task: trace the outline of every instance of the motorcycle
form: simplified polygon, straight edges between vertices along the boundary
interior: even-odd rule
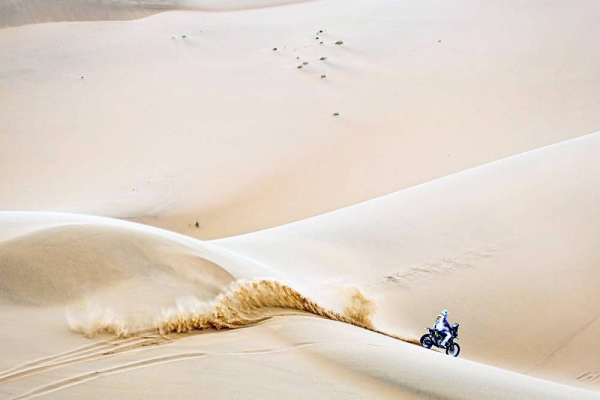
[[[450,330],[451,336],[444,347],[441,344],[445,336],[436,330],[431,328],[424,328],[430,332],[422,336],[420,340],[420,343],[422,347],[429,349],[433,346],[440,348],[445,348],[446,354],[455,357],[459,356],[460,350],[460,346],[453,341],[458,339],[458,331],[459,325],[460,324],[456,323],[451,326]]]

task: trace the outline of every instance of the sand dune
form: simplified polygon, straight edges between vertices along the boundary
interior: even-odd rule
[[[376,307],[356,290],[350,293],[349,300],[342,312],[324,309],[283,282],[271,279],[237,279],[226,269],[206,259],[219,259],[219,249],[203,243],[177,236],[171,237],[160,231],[125,223],[120,225],[111,220],[78,216],[63,219],[63,224],[35,230],[0,243],[2,278],[0,285],[0,297],[9,303],[28,306],[41,306],[72,305],[83,299],[87,304],[68,312],[68,319],[72,329],[90,336],[103,333],[125,336],[150,331],[165,333],[212,329],[233,328],[253,324],[273,315],[273,308],[304,312],[374,330],[370,319]],[[24,218],[9,213],[4,215],[3,222],[27,224],[26,218],[36,218],[38,222],[59,217],[45,214],[21,214]],[[245,275],[267,273],[245,262]]]
[[[125,234],[120,230],[108,227],[68,225],[63,227],[41,230],[1,244],[0,251],[4,268],[0,289],[0,296],[15,302],[30,305],[48,305],[64,302],[115,283],[128,280],[132,281],[151,274],[167,274],[170,270],[177,271],[182,278],[173,282],[179,289],[186,282],[194,294],[207,292],[213,296],[221,290],[222,286],[233,281],[231,275],[216,265],[180,248],[173,249],[159,240],[142,234]],[[165,282],[161,281],[154,290],[162,295],[166,291]],[[153,285],[152,281],[148,280],[147,285]],[[54,249],[61,249],[59,254]]]
[[[69,21],[94,21],[129,20],[143,18],[161,12],[173,10],[200,10],[209,11],[240,10],[283,5],[300,2],[305,0],[235,0],[231,1],[207,0],[82,0],[74,2],[67,0],[0,0],[0,28],[19,26],[30,24]]]
[[[372,331],[370,318],[373,308],[367,300],[343,299],[351,307],[340,314],[328,311],[285,285],[253,282],[236,286],[215,299],[222,306],[212,313],[226,323],[201,323],[200,298],[212,299],[216,286],[226,290],[235,275],[226,274],[228,264],[234,271],[239,261],[247,267],[245,273],[266,273],[259,264],[211,245],[171,233],[130,223],[94,217],[40,213],[0,213],[2,226],[12,226],[14,239],[3,239],[0,266],[2,277],[0,316],[7,324],[0,347],[3,353],[0,389],[10,398],[27,398],[45,396],[60,398],[122,396],[135,398],[164,396],[173,391],[189,395],[202,391],[218,398],[244,395],[254,397],[287,393],[292,398],[360,398],[373,395],[380,398],[413,397],[506,397],[595,398],[594,394],[441,355]],[[124,330],[115,330],[115,317],[128,312],[140,322],[145,313],[157,311],[164,317],[162,326],[137,325],[145,331],[136,334],[125,318],[120,319]],[[98,321],[112,321],[111,327],[87,324],[82,315],[95,319],[98,309],[103,316]],[[80,290],[76,293],[61,294],[58,285],[66,281]],[[20,247],[22,269],[14,268],[13,250]],[[211,335],[210,330],[245,326],[249,328]],[[68,330],[68,321],[75,331],[97,335],[89,339]],[[181,300],[176,318],[167,306]],[[97,336],[103,330],[126,337]],[[97,269],[105,270],[104,280],[97,277]],[[189,307],[190,294],[195,296],[194,307]],[[441,372],[445,377],[442,384],[435,376]],[[210,261],[221,259],[221,266]],[[10,339],[18,334],[20,341]],[[205,330],[205,335],[193,334]]]
[[[303,317],[285,317],[256,327],[221,335],[198,336],[174,341],[168,345],[147,346],[134,362],[124,353],[105,360],[103,367],[95,370],[89,366],[67,367],[67,371],[78,374],[69,381],[53,382],[47,378],[36,393],[56,398],[75,398],[82,395],[94,398],[107,395],[123,396],[122,386],[130,389],[126,393],[133,398],[160,397],[176,392],[181,396],[194,396],[201,391],[217,398],[239,397],[338,398],[363,398],[367,397],[390,398],[483,398],[597,398],[593,394],[473,364],[463,360],[454,360],[384,337],[367,334],[357,328],[340,326],[332,322]],[[430,385],[425,377],[431,374],[433,364],[437,370],[433,373],[438,377],[438,385]],[[396,361],[400,359],[410,360],[410,364]],[[188,378],[193,370],[193,379]]]
[[[572,5],[531,0],[485,4],[471,0],[417,2],[401,0],[114,0],[0,0],[0,398],[270,398],[517,398],[600,399],[600,348],[594,344],[599,331],[600,227],[600,132],[600,86],[599,2],[582,0]],[[461,322],[460,359],[414,345],[442,307],[451,309],[450,320]]]
[[[360,288],[376,299],[380,307],[380,321],[393,331],[418,335],[423,326],[428,326],[440,307],[450,309],[465,331],[463,356],[467,358],[568,384],[599,389],[598,382],[592,377],[600,355],[593,344],[599,325],[597,281],[600,277],[599,229],[600,165],[596,160],[600,150],[600,132],[486,165],[336,212],[297,223],[248,235],[211,242],[295,276],[307,290],[320,281],[361,283]]]
[[[119,0],[115,1],[101,0],[84,0],[75,2],[66,0],[0,0],[0,28],[18,26],[30,24],[67,21],[120,20],[136,19],[148,16],[158,12],[175,9],[175,2],[171,0]]]
[[[3,122],[0,165],[0,210],[73,212],[132,219],[206,240],[280,225],[344,207],[514,154],[596,131],[600,125],[597,76],[600,65],[598,2],[581,0],[576,8],[532,1],[483,6],[475,1],[436,2],[329,0],[235,12],[170,12],[135,21],[41,24],[0,30],[0,118]]]

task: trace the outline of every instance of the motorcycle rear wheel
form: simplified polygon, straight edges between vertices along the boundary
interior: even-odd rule
[[[458,344],[454,343],[453,343],[446,347],[446,354],[451,356],[456,357],[459,355],[460,351],[460,347]]]
[[[433,341],[430,336],[429,334],[426,334],[421,337],[420,342],[421,346],[427,349],[430,349],[433,345]]]

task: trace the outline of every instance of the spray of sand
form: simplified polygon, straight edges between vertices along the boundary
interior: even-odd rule
[[[90,337],[102,333],[108,333],[123,337],[154,331],[162,334],[191,332],[195,330],[224,329],[232,329],[251,325],[274,316],[287,314],[291,311],[308,313],[321,317],[350,324],[383,334],[374,327],[371,318],[376,310],[376,305],[355,288],[342,312],[336,312],[322,307],[282,282],[268,279],[259,279],[250,281],[239,280],[230,285],[228,289],[211,301],[204,301],[191,297],[180,299],[174,307],[165,308],[156,313],[127,317],[115,314],[111,309],[90,307],[82,314],[68,313],[67,318],[72,330]],[[413,341],[387,334],[401,340],[412,342]]]

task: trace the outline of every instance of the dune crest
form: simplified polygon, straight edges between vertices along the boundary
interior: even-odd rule
[[[328,319],[350,324],[380,333],[374,326],[371,319],[376,309],[375,302],[365,297],[357,288],[353,291],[343,312],[337,312],[323,307],[282,282],[271,279],[257,279],[255,280],[238,280],[233,283],[221,294],[211,301],[204,301],[194,297],[186,297],[178,300],[175,306],[163,309],[155,315],[139,315],[135,317],[129,317],[115,313],[112,309],[88,306],[85,312],[78,314],[71,312],[67,313],[67,319],[72,330],[87,336],[92,336],[103,333],[107,333],[122,337],[153,331],[163,334],[172,333],[183,333],[195,330],[222,329],[232,329],[246,326],[260,322],[270,317],[285,314],[290,311],[306,312]]]
[[[59,22],[90,21],[120,21],[140,19],[159,13],[178,10],[217,11],[246,10],[280,6],[302,2],[309,0],[229,0],[222,1],[210,0],[92,0],[83,1],[73,4],[68,0],[0,0],[0,28],[14,27],[32,24]]]

